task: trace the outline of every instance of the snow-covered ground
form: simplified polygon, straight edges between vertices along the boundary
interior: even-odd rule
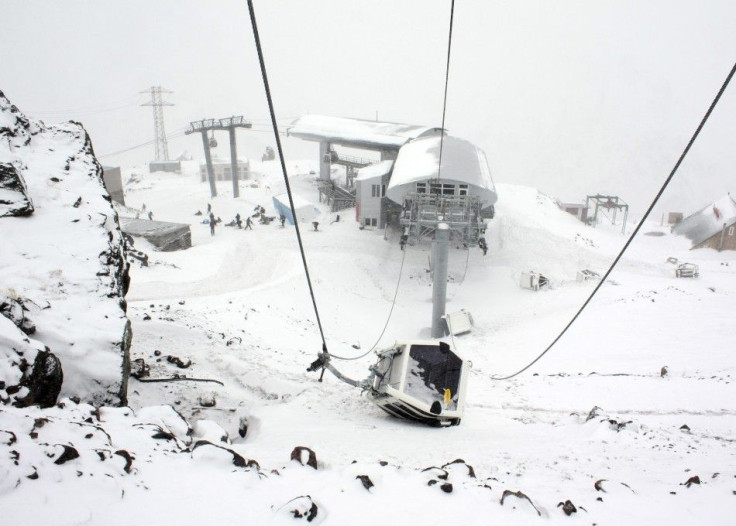
[[[132,359],[144,358],[154,379],[180,374],[223,382],[142,383],[130,378],[128,408],[95,408],[65,400],[64,408],[0,410],[0,430],[15,429],[13,437],[0,431],[0,523],[22,524],[289,524],[316,504],[315,524],[355,525],[394,524],[733,524],[736,516],[736,324],[736,253],[692,250],[683,237],[640,235],[590,306],[551,352],[527,372],[508,381],[493,380],[522,368],[545,348],[593,290],[593,282],[577,283],[576,272],[586,268],[602,273],[625,241],[619,226],[586,227],[534,189],[500,184],[496,217],[489,228],[489,253],[451,249],[448,311],[469,309],[476,323],[472,333],[455,338],[458,349],[473,361],[465,418],[459,427],[431,428],[390,418],[357,391],[327,374],[323,382],[306,368],[322,348],[293,228],[255,223],[251,231],[220,226],[239,213],[244,217],[260,204],[273,216],[271,197],[285,191],[277,162],[253,163],[254,180],[241,182],[241,197],[233,200],[230,182],[218,182],[218,198],[209,200],[208,186],[195,176],[126,171],[126,203],[133,208],[147,207],[158,220],[191,223],[193,248],[165,254],[136,239],[136,248],[148,251],[152,265],[133,269],[127,309],[133,325]],[[399,251],[398,233],[358,228],[351,209],[335,215],[322,208],[318,232],[302,224],[302,235],[327,344],[336,355],[355,356],[371,348],[385,324],[400,275],[397,303],[381,344],[429,335],[431,308],[428,243]],[[304,161],[288,163],[293,191],[318,205],[313,163]],[[536,292],[519,288],[520,273],[536,269],[551,280],[552,288]],[[700,265],[700,279],[676,279],[668,256]],[[334,364],[353,378],[366,377],[370,357]],[[296,446],[310,447],[316,454],[317,470],[289,459]],[[223,220],[214,237],[196,214],[208,205]],[[13,478],[18,469],[1,465],[17,451],[19,464],[38,479]],[[80,456],[56,465],[65,445],[73,445]],[[192,365],[184,370],[167,359],[170,355]],[[562,504],[569,500],[577,511],[567,517]],[[655,224],[641,232],[668,232]]]

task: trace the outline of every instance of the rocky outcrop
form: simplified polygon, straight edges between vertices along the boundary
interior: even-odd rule
[[[59,396],[74,397],[96,405],[126,403],[129,351],[132,334],[126,311],[125,294],[129,286],[128,265],[118,219],[102,180],[102,168],[95,158],[90,138],[80,123],[70,122],[52,127],[27,118],[0,93],[0,238],[4,247],[0,252],[0,316],[18,331],[0,340],[0,381],[15,394],[0,390],[0,399],[6,403],[46,405]]]
[[[25,183],[18,171],[12,164],[6,163],[0,163],[0,217],[11,216],[19,217],[31,215],[34,209],[32,203],[27,194]]]

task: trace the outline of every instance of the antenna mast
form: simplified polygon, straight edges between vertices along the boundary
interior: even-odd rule
[[[159,86],[153,86],[148,90],[143,91],[139,93],[150,93],[151,97],[150,101],[140,105],[153,107],[155,142],[155,161],[169,161],[169,156],[166,135],[164,127],[163,106],[173,106],[174,104],[162,100],[162,94],[170,94],[174,92]]]

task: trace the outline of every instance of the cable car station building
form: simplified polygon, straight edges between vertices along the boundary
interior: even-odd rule
[[[403,242],[414,243],[422,236],[432,235],[438,223],[445,222],[464,244],[476,245],[486,229],[484,219],[492,218],[497,195],[484,152],[468,141],[447,135],[441,128],[311,115],[296,120],[287,131],[288,135],[320,143],[320,191],[347,205],[356,207],[356,220],[365,226],[382,228],[389,225],[403,228]],[[379,153],[380,161],[365,160],[336,151],[333,145]],[[346,179],[344,186],[335,184],[330,177],[332,164],[345,165]]]

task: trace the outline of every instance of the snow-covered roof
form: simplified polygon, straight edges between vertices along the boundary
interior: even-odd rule
[[[414,190],[416,183],[440,177],[443,182],[453,182],[457,184],[469,184],[473,193],[479,195],[485,204],[492,204],[496,202],[497,196],[484,151],[468,141],[450,136],[445,136],[442,142],[442,166],[440,171],[440,136],[433,136],[413,140],[402,147],[394,164],[391,180],[386,195],[395,202],[402,203],[405,194]]]
[[[307,115],[296,120],[287,130],[289,135],[306,140],[317,141],[325,141],[330,143],[368,149],[399,148],[408,141],[426,135],[439,134],[439,128],[414,125],[315,115]]]
[[[365,180],[383,176],[391,172],[394,161],[392,160],[386,160],[363,167],[359,169],[356,180]]]
[[[727,194],[711,204],[710,204],[679,222],[673,229],[673,233],[685,236],[693,242],[693,246],[697,246],[722,230],[724,224],[729,225],[736,223],[736,203],[731,196]]]

